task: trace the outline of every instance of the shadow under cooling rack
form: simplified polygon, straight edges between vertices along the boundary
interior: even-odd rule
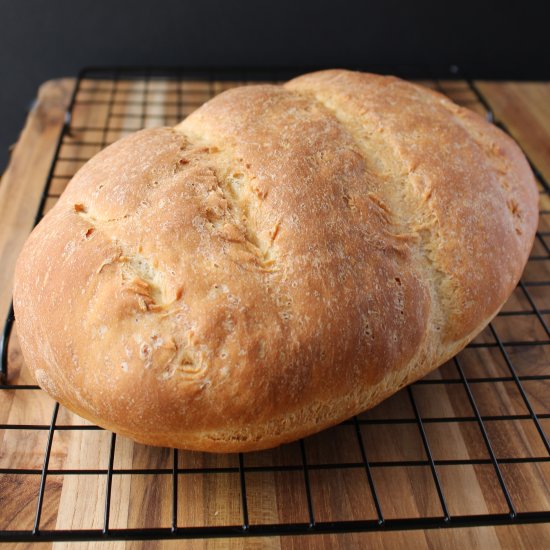
[[[239,455],[218,455],[146,447],[96,427],[54,402],[36,386],[22,360],[13,313],[7,318],[2,343],[2,380],[0,400],[2,411],[0,459],[0,541],[239,537],[491,525],[550,521],[550,447],[546,434],[550,426],[550,202],[548,185],[534,165],[541,195],[540,223],[535,245],[522,280],[500,314],[463,352],[426,378],[402,390],[373,409],[320,434],[273,450]],[[293,76],[287,72],[210,71],[101,69],[84,70],[79,76],[41,201],[36,221],[54,204],[78,168],[109,143],[140,128],[176,124],[205,101],[225,89],[252,81],[274,82]],[[458,79],[422,81],[481,114],[504,129],[473,82]]]

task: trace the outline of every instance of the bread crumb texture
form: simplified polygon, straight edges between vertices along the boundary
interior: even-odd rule
[[[245,451],[270,447],[316,432],[371,406],[450,359],[486,325],[514,289],[529,254],[537,224],[538,196],[531,170],[516,144],[496,127],[437,93],[396,78],[339,70],[307,74],[281,85],[254,85],[231,89],[210,100],[175,128],[145,129],[118,141],[99,153],[77,172],[58,202],[31,234],[19,258],[15,276],[14,304],[24,358],[41,386],[62,404],[96,423],[144,443],[217,452]]]

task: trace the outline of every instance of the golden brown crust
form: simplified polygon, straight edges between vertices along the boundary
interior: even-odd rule
[[[39,384],[63,404],[97,423],[146,443],[212,451],[238,451],[271,447],[332,425],[366,408],[433,369],[462,348],[491,319],[514,288],[529,254],[536,226],[538,196],[530,169],[515,143],[496,128],[440,95],[394,78],[336,70],[304,75],[282,86],[252,86],[229,90],[204,105],[175,128],[145,130],[123,139],[101,152],[77,173],[58,203],[30,235],[16,267],[14,302],[23,353]]]

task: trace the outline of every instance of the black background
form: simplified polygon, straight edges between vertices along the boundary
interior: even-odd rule
[[[340,1],[324,2],[279,0],[268,2],[205,0],[108,1],[104,0],[0,0],[0,173],[7,162],[9,145],[15,141],[38,85],[47,79],[75,75],[81,67],[91,65],[266,66],[334,67],[341,66],[370,68],[384,72],[391,66],[400,65],[417,74],[447,74],[451,65],[456,65],[468,75],[495,78],[550,79],[549,19],[544,8],[549,2],[470,2],[452,3],[441,1]]]

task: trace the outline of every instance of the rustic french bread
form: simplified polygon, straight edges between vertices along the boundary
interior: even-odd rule
[[[41,387],[68,408],[102,426],[144,443],[217,452],[246,451],[276,446],[333,425],[373,405],[447,361],[481,331],[511,294],[525,265],[537,225],[538,193],[529,166],[516,144],[499,129],[437,93],[395,78],[338,70],[307,74],[282,85],[255,85],[228,90],[204,105],[176,127],[143,130],[112,144],[80,169],[58,202],[31,234],[17,262],[14,295],[17,329],[25,359]]]

